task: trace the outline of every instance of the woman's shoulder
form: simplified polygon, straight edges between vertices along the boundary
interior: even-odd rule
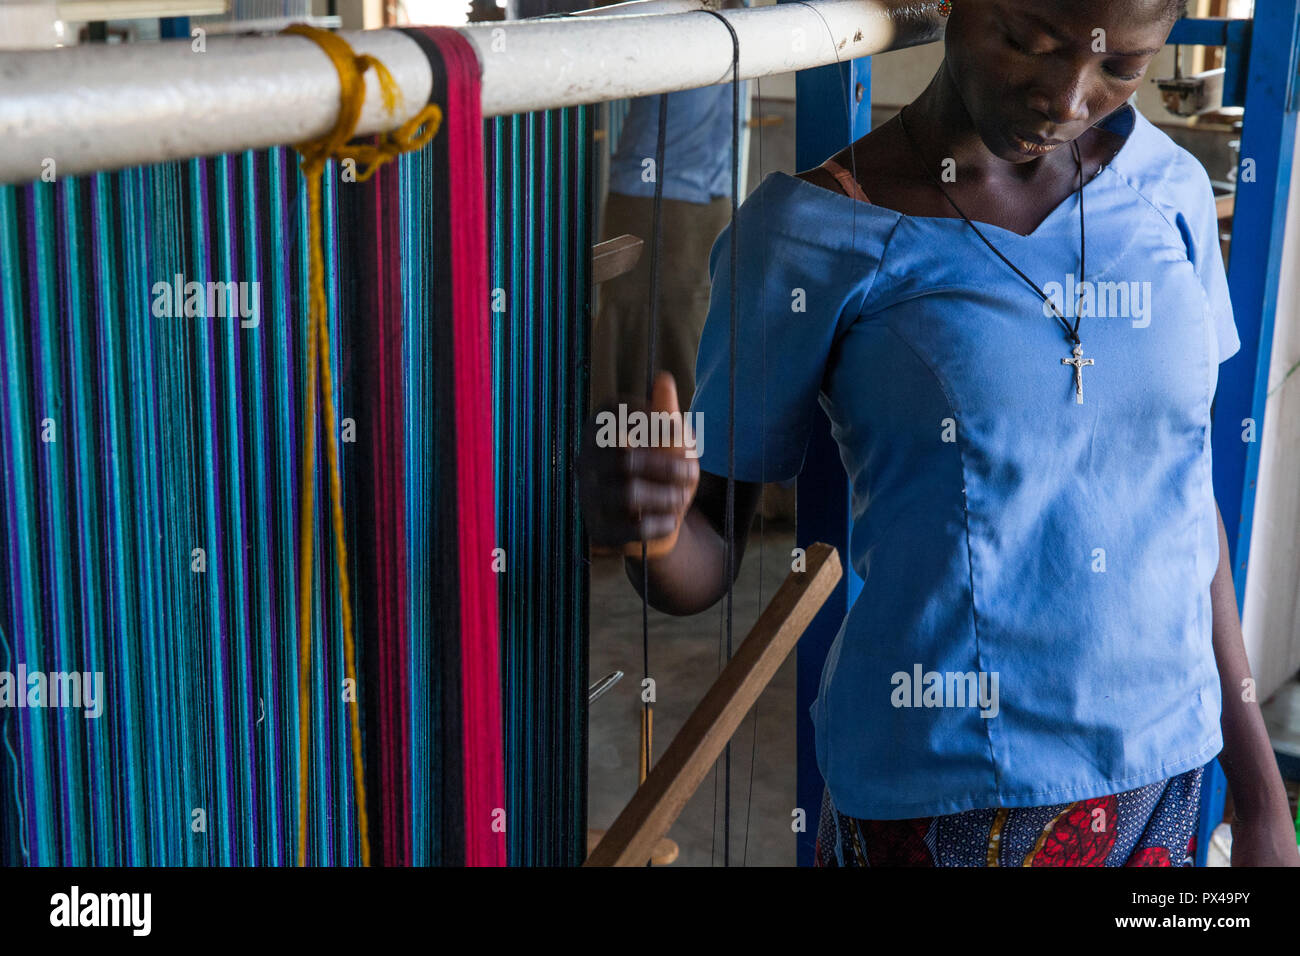
[[[882,127],[878,127],[834,154],[817,166],[795,173],[795,177],[811,184],[841,195],[855,195],[870,203],[873,187],[887,170],[891,144],[888,132]]]
[[[825,165],[820,165],[793,174],[795,178],[835,193],[843,193],[842,185]],[[839,163],[833,156],[830,161]]]

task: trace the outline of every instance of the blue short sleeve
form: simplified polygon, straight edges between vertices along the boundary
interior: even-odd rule
[[[825,192],[822,188],[784,174],[772,174],[740,205],[734,226],[726,226],[712,245],[709,260],[711,283],[710,301],[698,351],[691,422],[698,432],[701,469],[724,477],[728,472],[729,364],[731,333],[731,244],[738,235],[737,291],[738,305],[735,357],[735,479],[760,482],[788,480],[801,471],[826,367],[838,334],[861,313],[878,269],[883,241],[897,217],[842,196],[811,197],[806,191]],[[855,224],[858,238],[856,253],[817,241],[818,236],[841,238]],[[831,212],[811,227],[800,206],[810,200]]]
[[[1186,177],[1186,188],[1178,225],[1188,246],[1188,256],[1205,290],[1218,344],[1218,361],[1222,363],[1236,353],[1240,347],[1221,249],[1216,205],[1212,187],[1204,167],[1197,161],[1188,157]]]

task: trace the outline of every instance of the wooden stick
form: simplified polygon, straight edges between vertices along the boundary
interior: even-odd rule
[[[680,848],[672,839],[662,838],[656,843],[653,854],[649,860],[655,866],[664,866],[675,862],[680,853]],[[604,836],[606,831],[601,829],[588,828],[587,833],[587,848],[589,853],[596,847]]]
[[[597,284],[631,271],[635,266],[641,254],[644,244],[643,240],[629,234],[624,234],[596,244],[592,248],[592,264],[591,283]]]
[[[639,785],[644,783],[647,776],[652,758],[652,720],[653,708],[646,705],[643,709],[640,731],[639,772],[638,781]]]
[[[806,570],[791,572],[731,659],[633,797],[587,860],[585,866],[643,866],[683,809],[744,718],[839,581],[842,571],[838,553],[831,545],[816,542],[807,549]]]

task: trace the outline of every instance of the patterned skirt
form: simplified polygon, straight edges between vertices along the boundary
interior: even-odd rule
[[[816,846],[815,866],[1193,866],[1202,767],[1134,790],[1053,806],[977,809],[949,815],[899,820],[865,820],[844,816],[835,810],[828,791],[824,793]]]

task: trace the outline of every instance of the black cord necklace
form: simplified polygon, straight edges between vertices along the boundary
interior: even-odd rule
[[[898,115],[900,126],[923,167],[950,204],[991,250],[1043,299],[1044,303],[1051,307],[1068,340],[1074,343],[1071,357],[1062,358],[1060,363],[1073,366],[1074,370],[1076,403],[1083,404],[1082,377],[1082,367],[1094,364],[1094,359],[1082,359],[1082,346],[1078,331],[1082,316],[1077,314],[1073,328],[1065,319],[1050,297],[1001,252],[989,240],[964,213],[948,193],[925,159],[920,148],[908,130],[901,109]],[[1072,140],[1071,145],[1078,171],[1079,183],[1076,193],[1079,201],[1080,217],[1080,267],[1079,286],[1082,290],[1085,280],[1085,246],[1083,192],[1083,167],[1077,141]]]

